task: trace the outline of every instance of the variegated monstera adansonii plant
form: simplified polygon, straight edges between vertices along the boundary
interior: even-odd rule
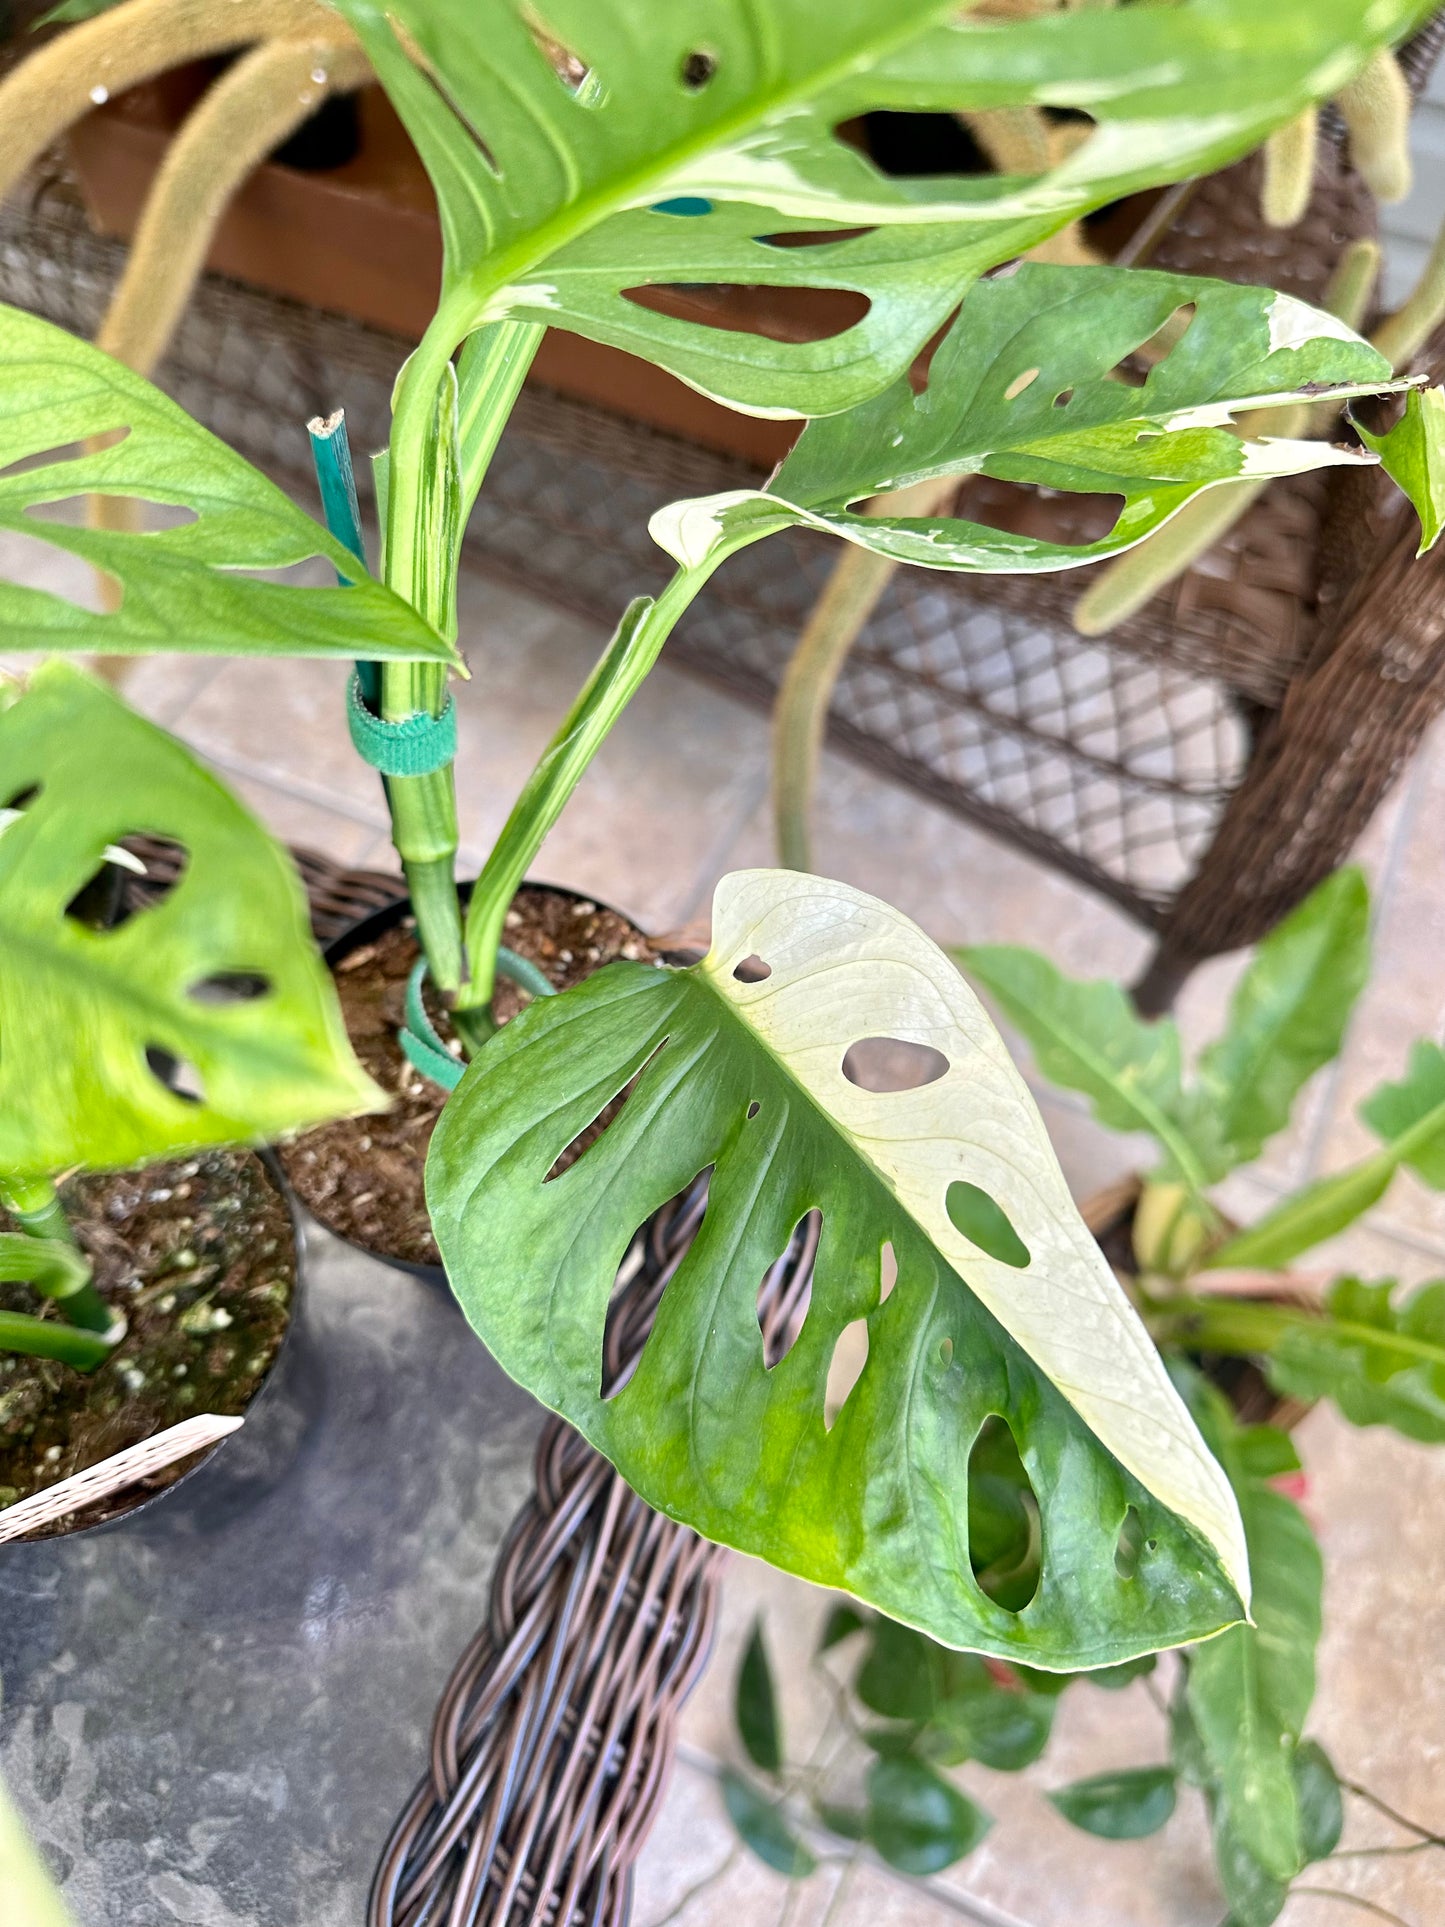
[[[750,871],[720,886],[712,951],[690,970],[620,962],[490,1034],[497,947],[515,884],[679,617],[732,551],[800,522],[932,568],[1010,571],[1070,567],[1128,548],[1204,490],[1329,463],[1383,460],[1437,526],[1439,411],[1419,404],[1378,449],[1236,436],[1241,411],[1397,388],[1382,357],[1338,321],[1279,294],[1159,274],[1010,264],[1084,211],[1227,162],[1323,97],[1417,24],[1421,0],[1157,0],[1019,19],[927,0],[750,0],[337,0],[416,142],[437,190],[447,257],[438,314],[398,379],[383,484],[381,583],[314,530],[300,552],[331,555],[352,588],[304,592],[243,573],[297,560],[299,537],[273,500],[226,471],[247,512],[216,513],[217,444],[181,435],[171,406],[83,344],[14,312],[0,313],[0,511],[111,574],[119,611],[92,615],[36,590],[0,588],[8,646],[85,650],[337,648],[376,660],[381,719],[442,712],[454,642],[458,544],[542,332],[556,326],[632,352],[733,408],[809,423],[767,486],[663,510],[652,527],[678,568],[663,594],[634,603],[515,806],[462,915],[455,886],[456,814],[450,767],[389,777],[387,797],[429,967],[473,1053],[434,1138],[428,1197],[453,1286],[474,1326],[509,1371],[581,1428],[653,1504],[716,1537],[859,1596],[946,1642],[1061,1670],[1101,1666],[1222,1630],[1249,1609],[1245,1542],[1233,1494],[1072,1205],[1031,1100],[954,965],[902,916],[853,890],[804,875]],[[839,131],[872,112],[949,112],[1012,106],[1068,115],[1085,132],[1039,175],[891,180]],[[973,473],[1116,500],[1099,541],[1072,550],[947,518],[863,516],[858,505],[915,481]],[[707,1172],[708,1208],[632,1376],[602,1396],[602,1338],[615,1275],[644,1219]],[[1037,1500],[1042,1556],[1037,1592],[1011,1609],[978,1585],[967,1527],[971,1455],[1004,1425]],[[843,330],[785,342],[664,312],[647,291],[696,282],[852,291],[867,311]],[[757,1317],[759,1281],[813,1212],[822,1228],[810,1305],[786,1356],[768,1362]],[[84,490],[191,508],[194,524],[147,535],[68,528],[29,513]],[[847,1074],[852,1046],[880,1035],[936,1052],[937,1078],[906,1091],[867,1091]],[[868,1360],[837,1413],[825,1390],[841,1335],[862,1324]],[[558,1176],[559,1154],[621,1095],[609,1128]],[[944,329],[921,393],[908,370]]]

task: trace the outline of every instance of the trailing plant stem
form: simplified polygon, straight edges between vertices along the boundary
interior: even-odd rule
[[[67,1323],[14,1312],[0,1311],[0,1354],[8,1352],[56,1360],[81,1371],[92,1371],[109,1357],[113,1348],[111,1342],[100,1334]]]
[[[29,1239],[55,1242],[79,1252],[75,1236],[53,1183],[47,1178],[13,1178],[0,1180],[0,1202]],[[91,1283],[89,1266],[82,1258],[86,1279],[55,1295],[59,1310],[70,1324],[98,1333],[109,1333],[115,1323],[114,1315]]]
[[[691,568],[680,568],[658,599],[639,598],[630,605],[615,634],[527,782],[472,891],[466,921],[468,980],[455,1002],[468,1041],[481,1014],[484,1029],[495,985],[498,949],[510,903],[545,838],[631,698],[649,672],[669,634],[729,550],[723,550]]]

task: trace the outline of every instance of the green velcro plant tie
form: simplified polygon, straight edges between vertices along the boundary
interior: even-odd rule
[[[360,757],[386,777],[422,776],[444,767],[455,759],[457,748],[457,726],[454,700],[450,696],[439,718],[420,711],[399,722],[387,722],[373,714],[364,701],[359,676],[353,673],[349,689],[348,718],[351,739]]]

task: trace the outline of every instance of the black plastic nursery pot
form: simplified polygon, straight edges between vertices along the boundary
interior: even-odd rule
[[[162,1361],[179,1386],[169,1422],[213,1413],[243,1420],[239,1429],[111,1493],[0,1544],[0,1554],[44,1540],[101,1533],[163,1507],[171,1514],[187,1513],[200,1530],[213,1530],[228,1514],[249,1504],[290,1462],[308,1426],[304,1337],[300,1331],[304,1294],[304,1247],[296,1203],[282,1170],[269,1151],[207,1151],[128,1173],[86,1180],[95,1192],[111,1188],[105,1213],[123,1250],[127,1226],[116,1203],[128,1183],[144,1203],[174,1206],[175,1256],[191,1262],[167,1266],[163,1240],[156,1274],[137,1282],[131,1299],[109,1287],[103,1223],[100,1250],[91,1250],[105,1295],[126,1312],[130,1329],[113,1358],[86,1379],[83,1390],[95,1403],[76,1417],[72,1445],[42,1442],[64,1419],[47,1405],[34,1409],[30,1386],[0,1390],[0,1438],[33,1435],[36,1464],[52,1460],[60,1479],[91,1469],[166,1426],[128,1408],[123,1392],[134,1392],[139,1307],[148,1294],[174,1300],[174,1344],[140,1354],[154,1375]],[[196,1238],[194,1186],[200,1178],[206,1198],[263,1201],[265,1237],[213,1279],[217,1264],[204,1226]],[[257,1367],[254,1329],[229,1309],[250,1294],[267,1299],[264,1364]],[[63,1366],[46,1367],[57,1406],[80,1393],[80,1375]],[[225,1349],[252,1346],[239,1382],[228,1371]],[[118,1414],[108,1422],[104,1407],[114,1400]],[[111,1449],[91,1450],[93,1442],[107,1440]]]
[[[280,1146],[279,1155],[297,1197],[317,1221],[344,1242],[390,1266],[447,1288],[426,1217],[423,1166],[432,1128],[447,1095],[408,1064],[396,1039],[403,1020],[406,981],[420,954],[406,895],[358,920],[330,943],[324,953],[337,985],[352,1042],[367,1071],[393,1098],[392,1113],[323,1125]],[[660,957],[644,933],[609,905],[565,887],[528,882],[516,894],[503,940],[543,971],[560,990],[618,957]],[[527,995],[500,978],[494,1008],[503,1023],[523,1007]],[[444,1038],[451,1034],[441,1001],[428,999],[429,1014]],[[470,895],[470,884],[459,887],[463,906]]]

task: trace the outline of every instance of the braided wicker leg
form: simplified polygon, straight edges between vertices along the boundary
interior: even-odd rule
[[[538,1450],[535,1494],[511,1530],[493,1579],[488,1620],[455,1666],[434,1716],[430,1765],[395,1826],[375,1874],[367,1927],[624,1927],[631,1909],[632,1872],[663,1798],[682,1707],[708,1660],[723,1553],[650,1509],[580,1437],[555,1418],[544,1429]],[[618,1388],[641,1352],[663,1291],[688,1249],[706,1208],[705,1182],[663,1209],[648,1228],[610,1318],[604,1354],[608,1386]],[[763,1342],[775,1350],[805,1308],[818,1232],[810,1219],[763,1283]]]

